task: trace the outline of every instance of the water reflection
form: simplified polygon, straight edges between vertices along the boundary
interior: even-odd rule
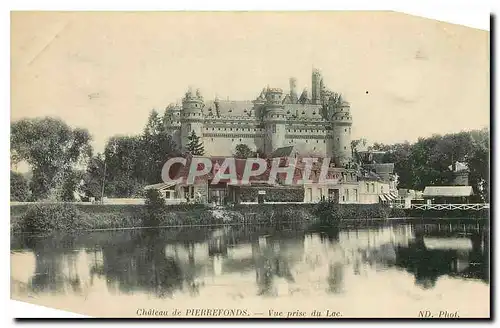
[[[404,279],[401,271],[413,275],[415,286],[422,289],[434,288],[438,278],[445,275],[459,279],[474,279],[489,283],[488,268],[489,246],[487,229],[482,225],[416,224],[393,224],[373,227],[344,227],[310,230],[291,226],[271,227],[228,227],[217,229],[183,229],[97,232],[73,236],[31,237],[17,237],[12,240],[12,263],[11,282],[13,294],[68,293],[84,296],[96,289],[112,294],[125,294],[144,293],[156,298],[171,298],[177,295],[199,296],[206,288],[217,287],[222,292],[238,297],[255,294],[261,297],[280,297],[295,294],[324,293],[333,297],[347,293],[355,287],[354,280],[359,284],[380,272],[392,272]]]

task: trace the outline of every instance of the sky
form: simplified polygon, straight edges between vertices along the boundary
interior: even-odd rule
[[[236,12],[169,12],[13,12],[11,16],[11,121],[26,117],[57,116],[72,126],[87,128],[92,135],[94,149],[101,152],[110,136],[137,134],[141,132],[152,109],[163,111],[168,104],[179,102],[189,86],[200,89],[205,99],[253,100],[266,85],[289,90],[289,77],[296,77],[298,91],[305,87],[311,90],[311,72],[313,67],[321,70],[326,84],[332,90],[341,93],[350,102],[353,119],[353,139],[365,138],[370,142],[395,143],[427,136],[481,128],[489,125],[489,32],[394,12]]]

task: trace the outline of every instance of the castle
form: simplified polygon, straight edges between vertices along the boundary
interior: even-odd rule
[[[319,70],[314,69],[312,73],[312,91],[310,96],[306,88],[299,96],[297,92],[297,82],[295,78],[290,78],[290,90],[286,95],[282,89],[266,87],[254,101],[235,101],[216,99],[212,101],[204,100],[199,90],[195,92],[189,89],[182,101],[182,107],[177,105],[168,105],[165,118],[166,127],[178,144],[185,148],[188,142],[188,136],[193,132],[202,140],[206,155],[231,156],[238,144],[245,144],[255,151],[259,151],[270,156],[281,148],[293,146],[302,155],[312,155],[332,158],[338,166],[343,166],[351,160],[351,134],[352,118],[350,112],[350,105],[338,94],[327,89]]]

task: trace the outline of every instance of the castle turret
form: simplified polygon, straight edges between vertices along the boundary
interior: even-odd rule
[[[282,105],[283,90],[276,88],[268,88],[266,91],[265,116],[264,117],[266,133],[265,148],[265,152],[270,155],[275,149],[282,147],[285,139],[286,127],[286,117],[283,104]]]
[[[312,97],[311,102],[316,105],[321,104],[321,97],[322,79],[320,71],[316,69],[314,69],[312,73]]]
[[[182,148],[185,149],[187,145],[189,136],[193,131],[198,137],[202,138],[203,134],[204,115],[203,114],[204,101],[199,90],[194,93],[192,92],[191,87],[186,94],[182,101],[181,122],[181,140]]]
[[[350,113],[350,107],[349,103],[343,101],[333,109],[334,113],[332,117],[333,157],[337,166],[343,166],[349,162],[352,158],[351,141],[351,135],[352,117]]]

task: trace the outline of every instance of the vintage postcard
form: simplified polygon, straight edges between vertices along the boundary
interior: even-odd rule
[[[47,12],[11,12],[10,231],[10,299],[94,317],[129,318],[265,318],[300,319],[391,318],[440,319],[490,318],[490,59],[488,31],[391,11],[234,12]]]

